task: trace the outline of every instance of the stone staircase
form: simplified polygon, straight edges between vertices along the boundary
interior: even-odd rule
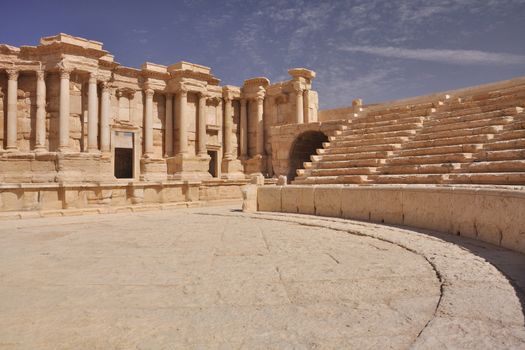
[[[507,184],[525,184],[525,82],[517,85],[486,92],[467,94],[456,97],[445,96],[442,100],[397,107],[376,108],[368,113],[363,112],[346,122],[347,126],[333,136],[311,158],[311,162],[304,163],[304,169],[300,169],[294,183],[299,184]]]

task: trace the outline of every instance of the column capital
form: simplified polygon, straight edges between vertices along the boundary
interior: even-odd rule
[[[44,80],[45,78],[45,71],[42,69],[38,69],[40,70],[36,70],[35,72],[38,80]]]
[[[207,99],[211,97],[211,95],[206,91],[203,91],[199,92],[199,98],[202,99]]]
[[[17,80],[19,76],[19,71],[20,70],[12,68],[14,69],[7,69],[6,72],[8,76],[8,80]]]
[[[97,74],[94,72],[90,72],[89,75],[89,83],[92,84],[96,84],[97,82]]]
[[[68,68],[60,68],[59,71],[61,80],[62,79],[69,79],[72,71],[72,69]]]
[[[109,82],[107,81],[102,81],[100,82],[100,86],[102,90],[103,91],[107,91],[109,88]]]
[[[144,89],[144,94],[145,92],[146,97],[153,97],[154,93],[154,90],[148,87]]]

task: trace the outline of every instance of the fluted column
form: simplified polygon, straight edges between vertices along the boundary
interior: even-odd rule
[[[303,90],[299,89],[296,89],[296,123],[299,124],[303,124],[304,122],[304,115],[303,94]]]
[[[17,150],[17,100],[18,80],[19,74],[18,70],[7,70],[8,77],[7,106],[7,135],[6,150]]]
[[[46,112],[45,108],[46,104],[46,96],[45,73],[43,70],[37,70],[36,73],[37,77],[36,92],[36,121],[35,130],[36,128],[35,137],[35,152],[41,152],[45,151],[46,143]]]
[[[102,152],[106,153],[110,151],[110,125],[109,127],[110,119],[110,102],[109,87],[107,82],[101,82],[101,100],[100,123],[100,148]]]
[[[58,150],[63,152],[69,150],[69,127],[70,105],[70,84],[69,80],[71,71],[67,69],[60,70],[60,77],[59,118],[59,146]]]
[[[179,154],[186,154],[188,151],[188,138],[187,136],[188,132],[187,117],[186,113],[187,105],[187,90],[182,89],[176,94],[176,98],[179,112],[178,114],[179,128],[178,138],[179,144]]]
[[[309,90],[305,90],[303,91],[304,115],[304,122],[307,123],[311,122],[310,118],[311,118],[310,114],[309,97]]]
[[[198,156],[204,156],[207,154],[206,145],[206,101],[208,97],[206,93],[200,93],[199,96],[198,120]]]
[[[248,134],[247,113],[247,99],[241,99],[240,102],[241,105],[240,110],[240,154],[243,159],[247,158],[248,152],[248,137],[247,139]]]
[[[145,104],[144,125],[143,129],[144,135],[144,152],[147,157],[153,154],[153,100],[154,90],[149,88],[145,88]]]
[[[95,73],[90,73],[88,87],[88,152],[96,152],[98,149],[97,135],[98,127],[97,123],[98,121],[97,80]]]
[[[170,92],[165,95],[166,102],[165,107],[165,157],[173,156],[173,129],[174,131],[173,122],[173,96]]]
[[[264,130],[263,117],[264,111],[263,106],[264,98],[262,97],[257,97],[256,101],[257,103],[257,118],[256,123],[257,121],[256,128],[256,154],[259,155],[264,155]]]
[[[225,97],[224,100],[225,105],[224,110],[224,159],[233,159],[232,152],[232,131],[233,119],[232,99],[229,97]]]

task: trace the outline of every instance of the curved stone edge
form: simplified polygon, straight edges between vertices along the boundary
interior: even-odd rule
[[[448,233],[472,238],[520,252],[525,253],[525,186],[511,186],[412,185],[321,185],[308,186],[293,185],[291,186],[258,186],[256,199],[258,211],[298,213],[399,225]]]
[[[519,299],[525,300],[524,291],[516,290],[506,276],[486,260],[455,244],[430,235],[425,231],[420,232],[402,228],[354,221],[336,218],[323,218],[316,216],[299,214],[264,213],[252,213],[210,214],[208,215],[223,215],[282,221],[308,226],[325,228],[377,239],[397,245],[424,257],[435,270],[441,282],[441,296],[433,317],[427,324],[414,341],[412,349],[504,349],[525,347],[525,329],[524,308]]]

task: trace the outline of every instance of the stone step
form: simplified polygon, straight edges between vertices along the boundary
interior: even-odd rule
[[[471,144],[475,143],[480,144],[485,143],[490,140],[494,138],[494,134],[479,134],[477,135],[460,136],[454,137],[444,138],[428,140],[424,140],[410,141],[404,144],[403,147],[405,149],[412,149],[433,147],[442,146],[454,145]]]
[[[451,110],[456,110],[466,108],[478,107],[493,106],[498,106],[511,104],[517,102],[523,102],[523,98],[525,98],[525,92],[517,92],[511,93],[503,94],[499,96],[493,95],[486,95],[485,98],[474,99],[470,98],[461,98],[461,102],[451,101],[453,102],[445,106],[445,108]]]
[[[451,130],[437,132],[429,134],[418,134],[414,139],[414,141],[443,139],[456,137],[463,136],[477,135],[490,134],[495,134],[499,131],[503,129],[501,126],[489,126],[487,127],[474,128]]]
[[[304,179],[294,180],[292,184],[363,184],[368,182],[366,175],[345,175],[341,176],[310,176]]]
[[[452,130],[472,128],[477,128],[486,126],[503,125],[509,124],[513,122],[515,118],[508,116],[503,117],[497,117],[482,119],[467,121],[461,121],[453,123],[441,124],[442,125],[425,126],[421,131],[422,134],[425,134]]]
[[[404,136],[409,137],[416,134],[416,130],[403,130],[399,131],[395,131],[379,132],[375,133],[375,132],[359,134],[346,135],[338,136],[334,136],[328,139],[331,141],[345,141],[356,140],[371,139],[375,139],[381,137],[387,138],[388,137],[402,137]]]
[[[324,160],[320,162],[316,162],[314,166],[317,169],[333,169],[337,168],[360,167],[372,167],[380,165],[385,163],[385,159],[374,159],[359,159],[351,160],[329,161]]]
[[[499,133],[495,136],[496,141],[512,140],[515,139],[525,138],[525,130],[521,130],[517,129],[519,130],[505,130]]]
[[[421,110],[409,111],[401,113],[392,113],[376,115],[367,115],[359,118],[359,122],[374,122],[394,120],[403,120],[408,118],[417,117],[423,117],[428,116],[436,111],[435,109],[431,109],[427,110]]]
[[[387,157],[392,155],[394,153],[391,151],[379,151],[377,152],[366,152],[352,153],[344,154],[346,153],[336,154],[312,155],[311,157],[313,161],[338,161],[343,160],[366,159],[383,159]]]
[[[421,156],[397,157],[387,159],[387,165],[424,164],[452,163],[459,163],[471,161],[473,158],[472,153],[450,153],[448,154],[427,155]]]
[[[341,168],[319,169],[312,169],[310,175],[313,176],[330,176],[351,175],[366,175],[378,173],[375,167],[350,167],[348,168]]]
[[[488,161],[511,160],[525,160],[525,147],[523,147],[519,149],[509,149],[494,151],[481,151],[475,155],[475,161]]]
[[[505,185],[525,185],[525,172],[514,172],[510,173],[463,173],[449,174],[448,177],[447,183],[458,184],[482,184]]]
[[[357,146],[351,147],[345,147],[343,146],[339,147],[335,147],[323,150],[319,153],[320,150],[317,150],[318,154],[341,154],[358,153],[362,152],[385,151],[392,151],[401,148],[401,144],[382,144],[380,145]]]
[[[478,113],[467,115],[462,116],[448,115],[437,114],[425,123],[425,127],[429,126],[440,125],[462,122],[484,119],[499,117],[510,116],[514,116],[522,112],[523,108],[513,107],[512,108],[500,109],[494,111],[482,113]]]
[[[493,105],[495,104],[489,104],[485,106],[475,106],[461,105],[464,107],[450,110],[444,110],[439,112],[435,114],[435,117],[448,116],[454,116],[456,117],[469,115],[482,113],[491,112],[508,108],[517,107],[523,107],[519,106],[517,101],[511,101],[505,104]]]
[[[385,175],[390,174],[438,174],[449,173],[455,170],[460,169],[460,164],[456,163],[441,163],[437,164],[429,164],[395,165],[387,165],[378,169],[378,172]]]
[[[356,131],[362,129],[370,129],[369,132],[382,131],[402,130],[409,128],[409,124],[421,124],[430,117],[412,117],[410,118],[406,118],[399,120],[392,120],[372,122],[361,122],[357,121],[350,125],[348,129],[350,131]],[[392,129],[388,128],[392,126]],[[379,129],[384,128],[386,129]],[[344,132],[347,133],[348,131]]]
[[[471,153],[479,151],[484,146],[481,144],[461,144],[457,145],[445,146],[430,147],[410,149],[402,149],[395,152],[394,156],[399,157],[414,156],[433,155],[438,154],[461,153]]]
[[[519,160],[491,161],[462,164],[460,172],[470,172],[474,173],[483,172],[489,173],[502,172],[525,172],[525,160],[521,159]]]
[[[515,139],[507,140],[491,142],[484,145],[483,149],[488,151],[489,150],[500,150],[515,149],[519,149],[521,148],[525,149],[525,138],[519,138]],[[525,137],[525,132],[524,135]]]
[[[401,174],[399,175],[371,175],[367,178],[373,183],[380,184],[438,184],[442,183],[447,180],[448,174]]]
[[[475,93],[469,96],[462,97],[462,100],[467,101],[473,101],[484,100],[504,96],[525,93],[525,84],[519,84],[515,85],[481,93]]]
[[[368,112],[368,115],[373,116],[378,116],[388,114],[395,114],[411,112],[421,113],[422,111],[426,111],[432,108],[438,107],[441,103],[439,100],[434,102],[428,102],[410,105],[405,105],[399,106],[389,107],[382,109],[373,110]]]
[[[338,147],[343,147],[362,146],[373,145],[392,144],[396,144],[405,142],[410,139],[407,137],[388,137],[386,138],[359,139],[348,141],[342,140],[340,141],[338,140],[331,143],[331,146]]]

